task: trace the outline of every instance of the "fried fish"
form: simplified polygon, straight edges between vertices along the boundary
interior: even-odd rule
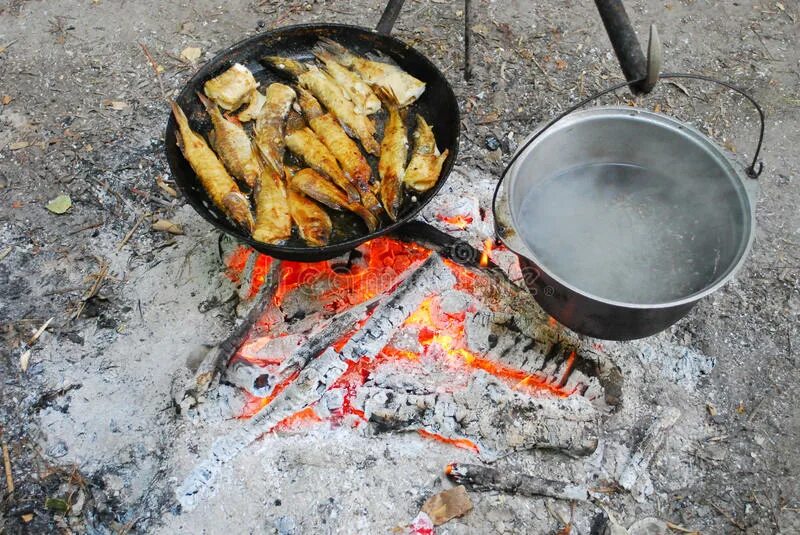
[[[281,175],[269,165],[264,165],[263,170],[254,190],[254,197],[256,208],[255,226],[252,234],[253,238],[264,243],[275,244],[289,238],[291,234],[292,224],[288,197],[285,185]]]
[[[257,88],[259,84],[257,83],[250,70],[237,62],[230,68],[218,76],[207,81],[204,85],[204,93],[212,100],[225,110],[229,111],[233,111],[237,109],[246,102],[252,91]]]
[[[314,132],[334,156],[351,183],[358,188],[360,192],[369,191],[369,181],[371,173],[370,167],[358,146],[345,132],[333,115],[329,113],[325,113],[316,98],[307,90],[300,88],[298,92],[298,102],[309,125]]]
[[[192,130],[182,109],[174,101],[170,104],[178,126],[176,134],[178,146],[194,171],[213,203],[237,224],[249,231],[253,228],[254,222],[247,197],[240,191],[234,180],[228,173],[224,166],[203,138]]]
[[[377,156],[380,150],[380,146],[374,138],[375,132],[375,125],[363,110],[357,110],[347,93],[327,74],[314,65],[306,65],[290,59],[274,56],[267,56],[262,60],[279,70],[289,73],[295,77],[300,86],[310,91],[337,119],[349,135],[360,140],[366,151]]]
[[[267,87],[264,104],[256,120],[254,131],[255,143],[266,163],[282,177],[283,171],[283,156],[285,151],[284,130],[284,123],[296,96],[294,90],[289,86],[274,82]]]
[[[391,90],[378,86],[377,92],[389,114],[384,130],[384,135],[381,145],[381,154],[378,166],[380,181],[380,197],[385,210],[392,220],[396,220],[402,199],[402,185],[408,153],[408,138],[403,118],[396,99]]]
[[[285,139],[286,145],[290,151],[303,160],[311,168],[328,178],[345,192],[349,202],[357,202],[360,198],[359,192],[346,176],[338,164],[335,157],[309,127],[303,127],[288,134]]]
[[[320,38],[321,46],[334,56],[339,63],[354,70],[363,81],[372,86],[379,86],[391,91],[395,96],[400,107],[405,107],[417,100],[425,90],[425,83],[407,73],[398,66],[386,63],[369,60],[353,53],[343,46],[331,39]]]
[[[361,110],[368,115],[375,113],[381,109],[381,102],[367,83],[362,80],[359,75],[348,69],[338,62],[335,57],[321,46],[316,46],[313,51],[316,58],[323,63],[325,72],[348,93],[357,111]]]
[[[215,103],[201,93],[197,94],[210,117],[213,127],[208,137],[212,147],[230,174],[237,178],[252,188],[261,171],[261,167],[257,152],[241,124],[232,121],[224,117]]]
[[[311,198],[335,210],[348,210],[362,218],[367,226],[369,232],[373,232],[377,227],[379,222],[375,216],[360,203],[349,201],[345,194],[324,177],[312,169],[306,168],[296,173],[291,179],[290,186]]]
[[[432,129],[421,115],[416,115],[417,126],[412,136],[414,140],[414,146],[411,159],[403,177],[403,183],[408,187],[418,192],[423,192],[428,190],[436,184],[449,151],[439,152]]]
[[[332,222],[326,211],[313,200],[290,186],[287,191],[290,215],[297,226],[301,237],[311,246],[323,246],[328,243],[332,230]],[[293,175],[292,171],[287,169],[284,174],[290,180]]]

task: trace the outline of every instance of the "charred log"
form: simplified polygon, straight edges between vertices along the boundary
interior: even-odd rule
[[[444,469],[447,476],[455,482],[480,491],[495,491],[515,495],[519,495],[532,497],[543,496],[566,500],[589,501],[589,495],[587,487],[566,482],[541,478],[526,474],[514,473],[507,470],[501,470],[486,466],[462,463],[451,463]]]

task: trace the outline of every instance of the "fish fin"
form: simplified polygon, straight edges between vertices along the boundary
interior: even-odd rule
[[[196,94],[199,99],[208,113],[212,114],[219,111],[216,104],[208,97],[203,93],[197,90]]]
[[[373,91],[387,109],[395,108],[399,107],[398,99],[392,89],[389,87],[377,84],[373,84],[372,89]]]
[[[176,143],[179,149],[183,154],[184,151],[184,147],[183,138],[180,132],[181,131],[176,130],[175,132],[176,138]]]
[[[344,65],[349,67],[355,57],[346,47],[331,39],[324,37],[320,37],[319,43],[322,47],[341,61]]]
[[[179,128],[184,129],[189,129],[188,119],[185,114],[181,107],[173,100],[170,104],[171,104],[172,111],[178,124]]]
[[[227,213],[235,223],[241,226],[249,232],[252,232],[254,225],[254,220],[247,197],[239,191],[231,191],[223,197],[222,203]]]

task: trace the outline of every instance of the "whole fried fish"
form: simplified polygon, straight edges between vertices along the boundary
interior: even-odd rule
[[[218,76],[207,81],[204,85],[204,91],[206,95],[221,107],[228,111],[233,111],[237,109],[246,102],[252,91],[257,88],[259,84],[257,83],[250,70],[237,62],[230,68]]]
[[[412,136],[414,140],[414,146],[411,159],[403,177],[404,184],[415,191],[422,192],[426,191],[433,187],[438,179],[443,165],[450,151],[439,152],[432,129],[421,115],[416,115],[417,126]]]
[[[310,128],[304,127],[287,134],[285,141],[290,151],[302,159],[311,168],[328,178],[345,192],[349,202],[357,202],[360,198],[359,191],[348,179],[338,164],[334,156]]]
[[[229,175],[224,166],[203,138],[192,130],[182,109],[174,101],[170,104],[178,126],[176,135],[178,146],[194,171],[213,203],[237,224],[251,232],[254,224],[248,200],[246,196],[242,194],[233,178]]]
[[[325,71],[332,79],[338,83],[340,87],[349,93],[352,101],[357,111],[362,110],[368,115],[375,113],[381,109],[381,102],[372,90],[369,85],[362,80],[357,74],[340,64],[332,54],[319,45],[313,49],[314,56],[323,63],[325,67]]]
[[[256,120],[254,131],[254,137],[256,145],[265,161],[272,169],[282,176],[284,171],[283,164],[283,157],[285,149],[284,134],[284,123],[296,95],[293,89],[285,84],[273,83],[267,87],[264,104]]]
[[[292,187],[287,190],[289,209],[292,219],[297,226],[301,237],[311,246],[323,246],[328,243],[332,230],[332,222],[326,211],[314,201]],[[284,174],[291,180],[293,175],[292,171],[287,169]]]
[[[380,178],[380,197],[385,210],[392,220],[396,220],[402,199],[402,185],[408,153],[408,140],[405,125],[396,99],[391,91],[378,85],[377,92],[389,114],[384,129],[384,135],[381,145],[381,154],[378,166]]]
[[[285,185],[281,175],[269,165],[264,165],[263,170],[254,190],[254,198],[256,206],[256,215],[255,224],[252,234],[253,238],[264,243],[275,244],[290,238],[292,227],[292,221],[290,213],[289,202]]]
[[[208,137],[212,147],[231,175],[237,178],[252,188],[261,172],[261,165],[256,151],[247,134],[241,125],[225,118],[220,111],[217,105],[204,95],[198,92],[198,96],[210,117],[213,127]]]
[[[310,127],[323,143],[335,157],[350,182],[362,192],[369,191],[369,181],[371,173],[371,169],[356,143],[349,137],[335,118],[329,113],[325,113],[316,98],[306,89],[298,88],[298,101],[302,111]]]
[[[335,210],[348,210],[362,218],[367,226],[369,232],[373,232],[377,227],[379,223],[378,219],[360,203],[350,202],[344,193],[322,176],[312,169],[306,168],[297,172],[291,180],[291,187]]]
[[[274,56],[267,56],[262,60],[277,69],[295,76],[300,86],[310,91],[340,122],[348,134],[359,139],[367,152],[379,156],[380,146],[374,138],[375,132],[375,126],[363,110],[357,111],[348,93],[343,90],[329,75],[313,65],[305,65],[291,59]]]
[[[394,93],[400,107],[405,107],[417,100],[425,90],[425,83],[410,75],[397,66],[387,63],[372,61],[357,55],[335,41],[325,38],[320,38],[321,46],[334,56],[339,63],[354,70],[361,78],[365,82],[373,87],[377,85]]]

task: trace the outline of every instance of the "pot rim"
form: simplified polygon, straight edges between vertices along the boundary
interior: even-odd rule
[[[527,140],[540,134],[546,125],[538,128],[520,144],[523,152],[506,172],[499,185],[493,208],[496,219],[501,219],[501,227],[509,227],[513,233],[498,232],[498,236],[506,247],[516,254],[524,257],[550,278],[567,289],[588,299],[611,306],[642,310],[663,309],[678,307],[695,302],[715,292],[733,278],[745,262],[753,243],[755,226],[755,190],[758,180],[748,178],[743,165],[731,154],[694,127],[664,114],[647,110],[622,106],[598,106],[577,111],[550,126],[549,130],[526,146]],[[565,128],[573,126],[585,120],[603,115],[633,117],[639,120],[651,121],[688,136],[708,150],[725,170],[739,179],[732,183],[740,198],[747,206],[748,221],[743,230],[747,235],[745,244],[734,261],[730,263],[725,273],[715,282],[694,293],[679,299],[654,303],[631,303],[602,297],[577,287],[562,278],[547,267],[519,237],[516,223],[508,198],[509,185],[514,183],[523,162],[541,141]],[[498,202],[506,205],[498,207]]]

